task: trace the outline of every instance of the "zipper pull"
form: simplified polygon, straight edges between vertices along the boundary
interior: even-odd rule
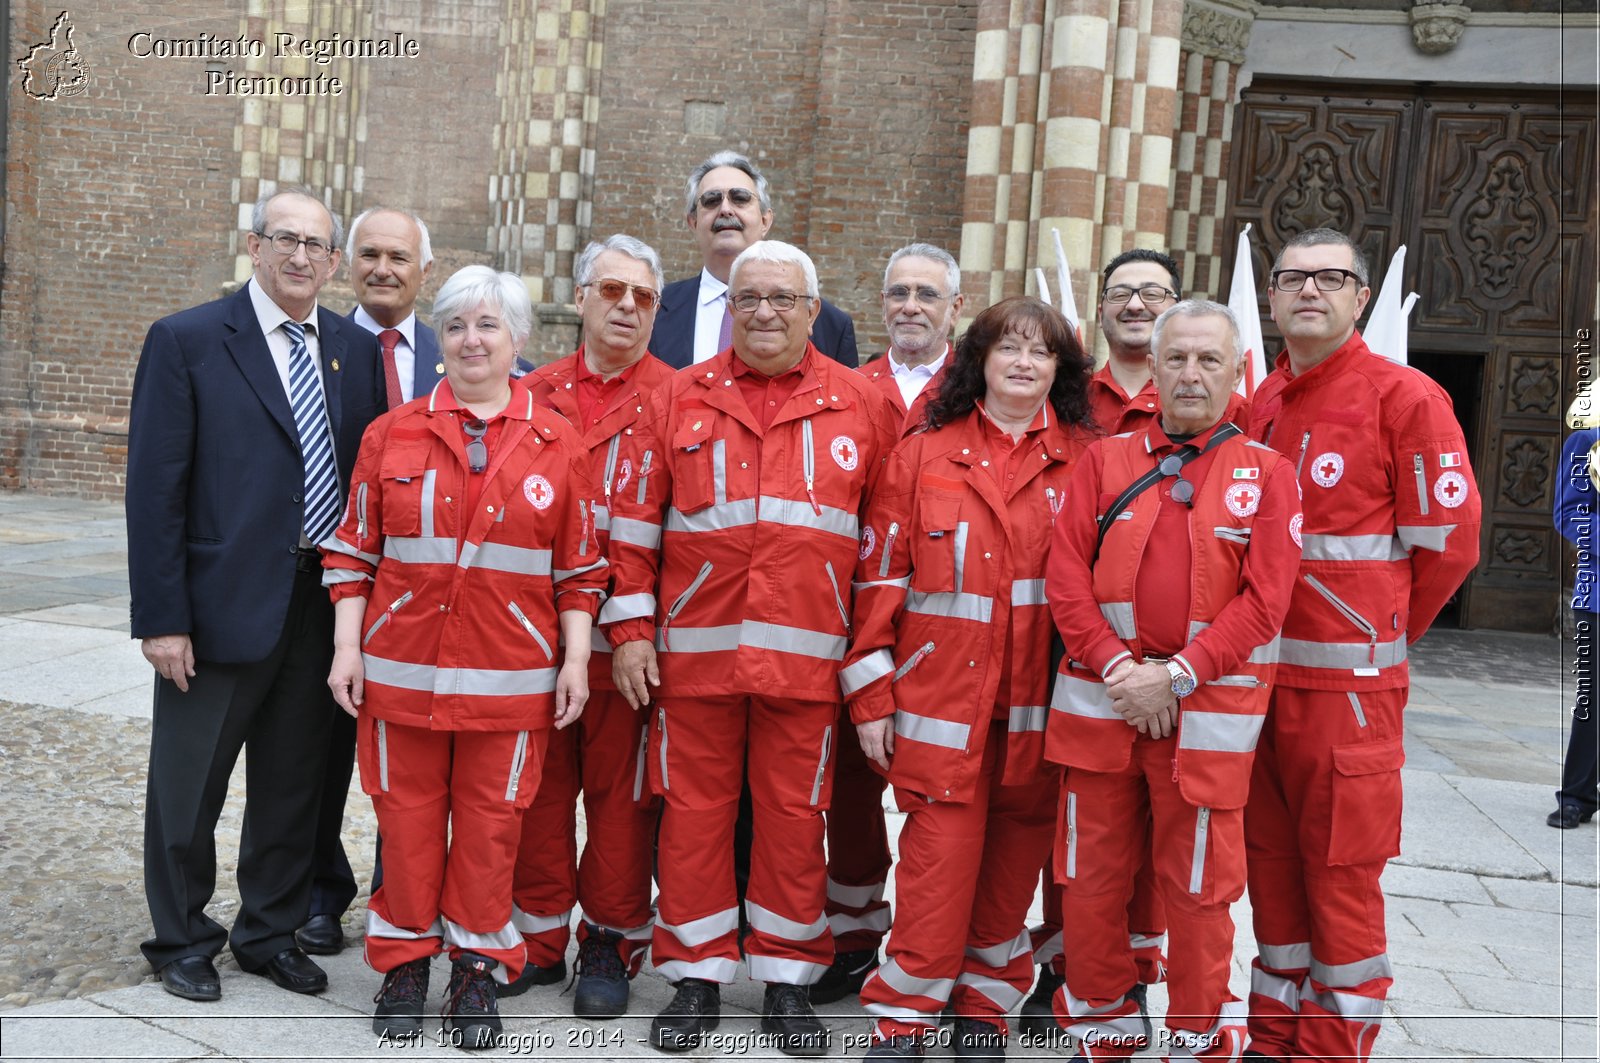
[[[808,478],[806,482],[806,493],[811,506],[816,516],[822,516],[822,509],[816,499],[813,487],[813,480]]]
[[[1378,643],[1378,637],[1375,631],[1369,641],[1369,664],[1375,666],[1376,656],[1376,647]]]
[[[1178,761],[1175,755],[1171,760],[1172,770],[1171,781],[1176,784],[1179,781],[1178,766]]]

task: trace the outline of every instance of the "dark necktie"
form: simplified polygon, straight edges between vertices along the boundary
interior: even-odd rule
[[[290,400],[301,447],[305,484],[303,529],[308,540],[314,544],[326,538],[336,527],[340,509],[339,489],[331,435],[315,366],[305,341],[305,330],[300,323],[286,322],[282,327],[291,340],[290,369]]]
[[[724,292],[724,312],[720,327],[717,351],[721,352],[731,346],[732,333],[731,292]]]
[[[402,335],[399,330],[392,328],[385,328],[378,335],[381,344],[388,405],[389,410],[395,409],[405,401],[395,357],[396,347]]]

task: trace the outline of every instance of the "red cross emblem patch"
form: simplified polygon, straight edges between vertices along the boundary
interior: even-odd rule
[[[1248,481],[1239,481],[1230,485],[1225,494],[1225,504],[1230,513],[1239,518],[1251,516],[1257,511],[1261,495],[1261,489],[1256,483]]]
[[[555,499],[553,487],[546,478],[538,474],[533,474],[526,478],[523,485],[524,494],[530,504],[536,509],[541,511],[549,508]]]
[[[1470,491],[1469,481],[1461,473],[1449,471],[1440,475],[1433,488],[1433,494],[1440,504],[1448,508],[1455,508],[1465,503]]]
[[[1325,488],[1330,488],[1336,485],[1342,477],[1345,467],[1344,458],[1337,452],[1325,452],[1314,459],[1311,466],[1311,475],[1314,482]]]
[[[853,471],[857,468],[859,460],[859,452],[855,441],[847,435],[838,435],[832,441],[830,447],[830,453],[837,465],[846,472]]]

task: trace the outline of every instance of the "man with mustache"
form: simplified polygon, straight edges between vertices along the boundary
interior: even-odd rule
[[[1266,711],[1277,643],[1299,562],[1299,501],[1291,462],[1245,436],[1223,416],[1243,369],[1243,346],[1233,314],[1221,304],[1190,300],[1166,309],[1152,327],[1150,365],[1159,396],[1159,415],[1140,430],[1103,438],[1091,446],[1067,486],[1047,565],[1046,596],[1066,650],[1052,697],[1045,756],[1066,766],[1055,863],[1064,883],[1063,923],[1073,931],[1065,956],[1065,987],[1054,996],[1057,1020],[1080,1043],[1078,1060],[1126,1059],[1149,1044],[1136,992],[1141,975],[1127,931],[1127,902],[1140,864],[1152,852],[1155,877],[1171,927],[1168,1028],[1171,1058],[1237,1062],[1244,1047],[1246,1014],[1228,987],[1234,930],[1228,908],[1245,890],[1244,813],[1256,743]]]
[[[677,369],[709,359],[731,346],[732,315],[727,303],[728,276],[732,262],[745,248],[767,236],[774,219],[767,179],[748,157],[732,151],[719,151],[700,163],[689,175],[686,187],[686,222],[698,245],[703,264],[701,274],[665,286],[650,348],[655,356]],[[853,369],[859,364],[853,323],[848,315],[823,299],[809,339],[821,353]]]

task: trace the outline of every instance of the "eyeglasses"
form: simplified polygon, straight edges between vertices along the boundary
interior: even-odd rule
[[[885,300],[894,305],[901,305],[905,303],[914,295],[919,303],[927,304],[936,303],[948,297],[933,287],[921,286],[914,288],[902,285],[897,285],[884,290],[882,294]]]
[[[619,302],[630,289],[632,291],[635,304],[639,310],[647,312],[656,307],[660,294],[652,288],[630,284],[610,278],[588,283],[582,286],[594,289],[601,298],[608,302]]]
[[[706,210],[714,210],[720,207],[725,196],[731,205],[737,207],[746,207],[756,200],[756,193],[750,190],[738,187],[725,190],[712,190],[702,193],[698,199],[699,207]]]
[[[331,244],[316,238],[301,238],[284,230],[269,235],[258,230],[254,233],[264,239],[279,253],[286,256],[293,256],[301,244],[305,245],[307,257],[314,262],[328,260],[334,249]]]
[[[1277,290],[1288,293],[1294,293],[1302,290],[1308,278],[1314,278],[1317,290],[1328,292],[1338,291],[1344,287],[1348,278],[1354,278],[1360,283],[1359,275],[1351,270],[1339,268],[1327,268],[1314,271],[1307,271],[1287,269],[1274,271],[1271,275],[1271,286]]]
[[[1106,288],[1101,294],[1105,303],[1117,305],[1128,303],[1136,293],[1144,305],[1157,305],[1178,299],[1178,294],[1159,284],[1150,284],[1137,287],[1118,285]]]
[[[474,418],[463,422],[462,427],[469,440],[466,449],[470,471],[476,474],[484,471],[488,463],[488,451],[483,439],[488,427],[487,422],[481,419]]]
[[[793,310],[801,299],[810,300],[810,296],[781,291],[770,295],[760,295],[750,292],[742,292],[731,299],[732,307],[742,313],[752,313],[757,310],[761,302],[765,301],[774,311],[783,312]]]
[[[1194,485],[1182,477],[1184,462],[1179,454],[1169,454],[1159,463],[1158,468],[1164,477],[1178,477],[1171,490],[1171,495],[1174,500],[1192,508],[1194,492]]]

